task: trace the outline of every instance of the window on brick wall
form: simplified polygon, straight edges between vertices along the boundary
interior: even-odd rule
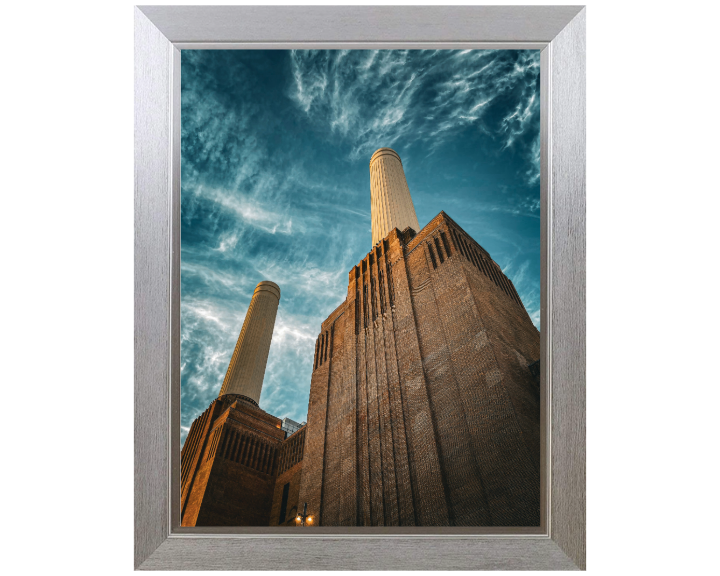
[[[446,234],[442,231],[441,230],[440,234],[447,256],[449,257],[451,256],[451,252],[450,245],[447,238]]]
[[[367,285],[366,282],[363,286],[363,310],[364,328],[367,328],[369,324],[369,317],[368,292]]]
[[[389,298],[390,306],[394,306],[394,289],[392,272],[392,268],[389,264],[387,267],[387,274],[388,294]]]
[[[279,522],[280,524],[284,523],[286,519],[287,505],[288,498],[289,492],[289,483],[286,483],[283,488],[283,491],[281,504]]]
[[[439,241],[437,237],[435,237],[434,240],[435,246],[440,260],[440,264],[444,262],[444,257],[440,245]]]
[[[431,261],[434,269],[438,267],[437,266],[435,255],[433,251],[432,245],[429,242],[427,245]]]
[[[385,308],[384,285],[384,279],[382,269],[378,269],[378,285],[379,295],[380,309],[380,313],[384,315],[385,313]]]
[[[356,290],[355,301],[355,334],[359,334],[360,311],[359,305],[360,299],[360,295],[359,290]]]

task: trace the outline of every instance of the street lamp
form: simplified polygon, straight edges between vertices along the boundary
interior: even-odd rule
[[[301,526],[305,526],[307,521],[308,524],[312,524],[312,516],[307,515],[307,503],[304,503],[303,512],[302,514],[298,514],[296,520],[301,522]]]

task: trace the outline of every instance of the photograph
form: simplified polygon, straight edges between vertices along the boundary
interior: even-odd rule
[[[133,5],[114,0],[86,5],[12,3],[7,19],[11,46],[23,46],[7,59],[6,154],[6,327],[6,427],[19,437],[9,444],[7,573],[123,574],[132,571],[592,571],[594,575],[707,574],[714,565],[715,419],[718,391],[715,358],[720,313],[667,266],[669,260],[714,280],[717,133],[712,112],[691,118],[702,97],[717,93],[707,45],[717,36],[712,11],[614,1],[586,5],[504,4],[234,4]],[[47,380],[52,416],[28,423],[28,403]],[[38,511],[61,519],[50,538],[36,537]],[[57,427],[62,449],[35,453]],[[674,48],[652,58],[648,49],[669,37]],[[71,57],[55,62],[47,46],[62,46]],[[683,497],[669,508],[667,485]]]
[[[183,49],[180,58],[180,390],[180,513],[181,527],[278,526],[297,531],[317,527],[541,527],[541,403],[541,153],[540,51],[515,49],[359,50]]]

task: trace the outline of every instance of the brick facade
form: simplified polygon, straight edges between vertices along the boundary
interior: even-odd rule
[[[278,458],[281,452],[285,434],[280,428],[281,421],[263,411],[250,399],[240,395],[229,394],[218,397],[192,425],[181,454],[181,526],[237,526],[244,525],[267,526],[277,473]]]
[[[514,288],[491,257],[452,220],[443,211],[419,232],[394,230],[350,272],[347,300],[325,320],[317,343],[311,387],[300,499],[323,526],[539,526],[540,457],[539,414],[539,386],[529,366],[540,358],[540,338]]]

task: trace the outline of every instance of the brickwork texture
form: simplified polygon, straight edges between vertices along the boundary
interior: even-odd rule
[[[181,453],[181,526],[268,526],[278,464],[286,435],[280,428],[281,421],[263,411],[249,398],[239,395],[224,395],[216,399],[205,412],[192,425]]]
[[[539,388],[533,364],[540,358],[540,338],[513,285],[487,253],[443,211],[420,231],[394,229],[350,272],[347,300],[324,321],[317,342],[311,386],[305,450],[299,499],[323,526],[538,526],[540,521],[540,481]]]

